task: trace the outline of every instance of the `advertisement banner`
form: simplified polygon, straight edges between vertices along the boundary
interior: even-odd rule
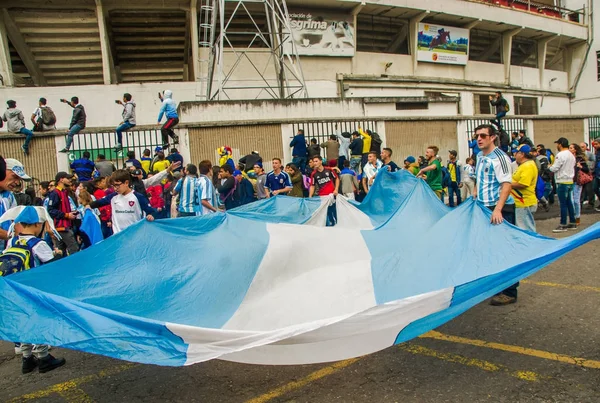
[[[352,57],[355,53],[355,28],[353,25],[353,17],[349,15],[321,12],[314,13],[302,11],[294,11],[290,10],[290,24],[292,31],[291,38],[296,45],[300,56],[331,56]]]
[[[419,26],[417,57],[418,61],[434,63],[453,64],[466,65],[468,60],[469,40],[469,30],[467,29],[424,23],[420,23]]]

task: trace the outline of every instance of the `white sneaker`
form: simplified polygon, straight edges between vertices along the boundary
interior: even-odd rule
[[[15,344],[14,351],[15,349],[15,354],[18,355],[22,354],[21,348],[21,344],[19,343],[13,343]]]
[[[582,205],[586,205],[590,203],[586,200],[584,201],[583,201]]]

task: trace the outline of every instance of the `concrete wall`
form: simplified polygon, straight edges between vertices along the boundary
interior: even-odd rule
[[[424,155],[427,147],[431,145],[434,145],[440,148],[439,154],[444,162],[447,158],[448,151],[452,149],[457,150],[458,146],[456,121],[429,121],[425,122],[405,121],[399,122],[386,122],[385,128],[386,134],[386,146],[392,148],[394,152],[394,159],[398,164],[404,160],[407,156],[411,155],[417,158],[421,155]]]
[[[536,144],[542,144],[554,151],[556,150],[554,142],[560,137],[565,137],[572,143],[579,143],[584,141],[584,121],[581,119],[566,119],[562,120],[537,120],[533,121],[533,130]]]
[[[53,180],[55,175],[58,171],[57,156],[57,150],[53,136],[40,136],[35,138],[30,144],[30,155],[24,156],[21,147],[24,137],[19,137],[13,136],[0,139],[0,145],[1,155],[5,158],[14,158],[22,162],[26,168],[26,172],[31,176],[39,181],[49,180]]]

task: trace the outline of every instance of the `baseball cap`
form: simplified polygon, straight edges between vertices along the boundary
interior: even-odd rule
[[[233,175],[234,176],[242,175],[242,172],[239,170],[234,170]]]
[[[455,156],[457,156],[457,151],[455,150],[449,150],[449,154],[451,154]]]
[[[159,146],[157,146],[154,151],[156,152],[154,153],[160,152],[164,149],[163,148]]]
[[[259,168],[263,168],[263,166],[262,162],[259,161],[255,163],[255,165],[261,167]]]
[[[25,206],[19,215],[15,218],[14,223],[34,224],[44,222],[44,218],[39,215],[37,210],[32,206]]]
[[[521,152],[525,154],[530,154],[531,152],[531,148],[530,146],[525,144],[526,145],[522,145],[518,148],[518,152]]]
[[[566,138],[562,137],[560,138],[553,143],[558,144],[560,144],[563,148],[567,148],[569,146],[569,142]]]
[[[72,179],[74,175],[68,173],[63,171],[59,172],[58,172],[55,177],[55,182],[59,182],[61,179],[65,178]]]
[[[23,164],[19,161],[15,159],[11,158],[6,158],[8,159],[5,159],[6,166],[6,170],[10,170],[22,179],[28,181],[32,179],[25,171]]]
[[[408,156],[406,159],[407,162],[411,163],[415,163],[416,161],[415,157],[411,156]]]

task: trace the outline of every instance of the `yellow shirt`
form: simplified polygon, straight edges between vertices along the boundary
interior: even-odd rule
[[[513,189],[511,193],[515,200],[515,207],[520,208],[529,207],[537,205],[537,199],[535,191],[538,175],[538,171],[536,163],[532,160],[528,160],[519,166],[513,174],[513,181],[526,186],[524,189]]]
[[[361,129],[359,127],[359,135],[360,133],[363,139],[363,154],[369,153],[371,146],[371,141],[372,139],[370,135]]]
[[[448,164],[448,169],[451,179],[452,182],[457,182],[456,169],[456,165],[451,163]]]
[[[153,170],[157,172],[160,172],[167,169],[170,165],[170,163],[169,161],[165,159],[166,160],[158,160],[154,163]]]

